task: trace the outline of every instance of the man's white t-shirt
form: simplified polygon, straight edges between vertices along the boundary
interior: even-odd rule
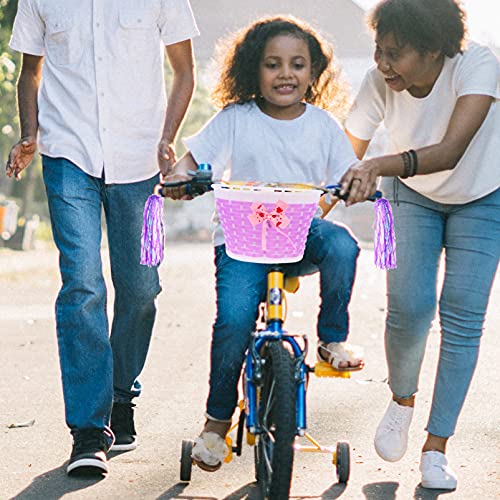
[[[20,0],[10,43],[13,50],[36,56],[44,56],[42,81],[38,96],[39,118],[39,151],[49,157],[63,157],[71,161],[88,174],[100,178],[104,172],[107,183],[127,183],[148,179],[158,173],[157,148],[165,119],[166,99],[163,69],[164,47],[196,36],[198,31],[188,0],[151,0],[145,3],[128,0],[84,1],[78,0]]]
[[[307,104],[304,113],[294,120],[277,120],[262,112],[254,101],[248,103],[229,105],[214,116],[196,135],[184,140],[185,144],[197,163],[211,163],[214,180],[253,181],[285,183],[306,183],[320,186],[338,183],[344,172],[358,161],[347,137],[333,116],[320,108]],[[220,228],[215,232],[214,241],[216,245],[222,244],[224,240]]]
[[[408,91],[394,92],[387,86],[381,73],[374,67],[366,75],[358,95],[345,123],[346,130],[359,139],[370,140],[380,124],[384,122],[388,135],[388,155],[439,143],[444,137],[458,98],[462,96],[474,94],[491,96],[495,99],[486,118],[461,159],[454,169],[410,178],[402,179],[405,184],[425,196],[440,203],[453,204],[462,204],[478,199],[496,190],[500,185],[500,109],[498,101],[500,97],[499,84],[500,69],[498,61],[489,48],[470,42],[468,49],[452,58],[445,58],[444,66],[430,94],[423,98],[415,98]]]

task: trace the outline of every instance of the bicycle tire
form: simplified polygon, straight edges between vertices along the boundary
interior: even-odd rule
[[[255,457],[256,463],[257,481],[260,487],[262,498],[276,500],[288,500],[291,485],[294,453],[294,443],[296,432],[296,384],[294,376],[294,369],[293,358],[282,342],[272,341],[265,345],[263,373],[263,382],[260,393],[259,408],[259,422],[263,432],[258,435]]]
[[[347,484],[350,474],[350,448],[348,442],[338,442],[336,448],[336,471],[339,484],[340,483]]]
[[[185,482],[190,482],[191,478],[192,466],[192,459],[191,455],[193,446],[193,441],[189,440],[183,440],[181,449],[180,470],[180,481]]]

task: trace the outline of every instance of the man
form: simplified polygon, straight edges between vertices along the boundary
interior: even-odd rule
[[[55,243],[59,249],[62,286],[56,302],[56,319],[66,418],[73,437],[73,449],[66,472],[100,474],[108,471],[106,454],[113,444],[113,450],[128,450],[136,447],[132,399],[141,393],[138,377],[145,363],[156,311],[155,299],[160,289],[157,269],[140,266],[140,243],[144,204],[158,180],[158,162],[161,174],[166,175],[175,160],[174,141],[191,99],[194,87],[194,65],[191,38],[199,34],[188,0],[153,0],[146,2],[127,0],[19,0],[10,47],[24,54],[18,86],[18,99],[22,138],[11,150],[6,170],[8,176],[18,178],[34,157],[37,133]],[[115,292],[114,312],[110,338],[106,311],[106,289],[102,273],[100,252],[102,208],[106,219],[112,279]],[[163,73],[164,44],[173,74],[170,96],[166,103]]]

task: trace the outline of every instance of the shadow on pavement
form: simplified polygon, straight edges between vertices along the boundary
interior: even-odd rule
[[[256,481],[245,485],[239,488],[222,499],[220,500],[257,500],[261,499],[260,491]],[[184,500],[219,500],[214,497],[207,497],[183,495],[182,493],[188,485],[187,483],[177,483],[155,500],[167,500],[171,499]],[[322,493],[320,497],[323,500],[333,500],[338,498],[342,495],[346,488],[346,484],[340,484],[336,483]],[[319,498],[316,496],[312,497],[302,496],[294,496],[290,499],[299,500],[304,500],[308,498]]]
[[[440,495],[444,495],[448,494],[453,493],[453,491],[447,490],[432,490],[424,488],[420,484],[415,488],[414,500],[433,500],[438,499]]]
[[[348,485],[341,483],[335,483],[324,491],[320,496],[316,495],[308,496],[291,496],[290,499],[297,500],[317,499],[326,500],[334,500],[342,496]],[[258,495],[254,497],[247,497],[250,499],[259,499],[262,497]]]
[[[257,500],[261,498],[260,491],[259,487],[258,487],[256,482],[246,484],[237,490],[224,497],[222,500],[238,500],[242,499],[253,500]]]
[[[320,498],[323,500],[333,500],[339,498],[344,492],[347,486],[345,483],[335,483],[323,492]]]
[[[392,500],[396,499],[396,492],[400,484],[396,482],[380,482],[378,483],[372,483],[364,486],[362,490],[367,500]]]
[[[188,485],[188,483],[178,483],[166,491],[156,499],[160,500],[176,499],[181,500],[221,500],[214,497],[208,497],[183,495],[182,493]],[[258,488],[255,483],[248,483],[235,491],[224,497],[222,500],[238,500],[242,499],[251,500],[258,500],[260,497]]]
[[[186,495],[182,495],[182,493],[189,484],[190,483],[177,483],[162,494],[155,500],[159,500],[180,499],[187,500],[219,500],[214,497],[206,497],[198,496],[194,497]]]
[[[31,484],[18,494],[11,498],[11,500],[35,500],[46,499],[57,500],[72,492],[78,491],[90,487],[103,480],[104,476],[99,478],[93,477],[92,478],[76,477],[69,478],[65,470],[66,464],[63,465],[44,473],[34,478]]]

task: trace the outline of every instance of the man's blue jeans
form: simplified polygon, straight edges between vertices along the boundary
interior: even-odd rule
[[[444,282],[439,294],[439,316],[441,331],[441,346],[432,406],[427,431],[434,435],[446,438],[453,434],[475,369],[488,301],[500,256],[500,189],[474,202],[460,205],[447,205],[434,202],[410,189],[399,181],[385,180],[384,191],[392,204],[395,222],[398,268],[388,272],[388,313],[386,323],[386,351],[389,368],[389,383],[394,396],[408,398],[417,392],[420,371],[429,331],[438,303],[437,283],[441,256],[444,250]],[[393,191],[398,191],[396,203]]]
[[[104,180],[89,176],[67,159],[43,157],[43,173],[48,199],[54,240],[60,253],[60,270],[63,283],[56,302],[56,322],[67,424],[71,429],[104,428],[108,425],[113,399],[124,403],[139,395],[141,388],[138,378],[145,362],[156,312],[155,299],[160,289],[157,269],[140,266],[141,231],[145,201],[152,192],[157,178],[135,183],[106,185]],[[106,219],[112,280],[115,292],[114,312],[110,338],[106,307],[106,288],[102,273],[101,252],[101,212],[103,207]]]
[[[270,265],[244,262],[233,259],[226,254],[225,245],[215,247],[217,310],[217,316],[214,324],[211,351],[210,391],[207,403],[207,413],[210,417],[221,420],[230,420],[237,403],[237,387],[246,351],[253,331],[255,331],[259,304],[265,300],[267,285],[267,275]],[[283,269],[288,276],[304,276],[320,272],[320,284],[321,304],[317,327],[319,339],[325,342],[341,342],[347,338],[349,326],[348,306],[350,301],[354,281],[359,248],[354,238],[345,227],[320,219],[314,219],[311,225],[303,258],[300,262],[282,265]]]

